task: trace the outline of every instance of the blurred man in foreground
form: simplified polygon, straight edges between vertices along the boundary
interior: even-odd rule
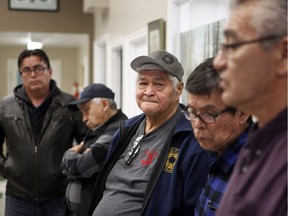
[[[287,209],[287,39],[287,0],[230,0],[230,7],[231,13],[228,18],[226,28],[224,32],[226,40],[214,61],[214,65],[221,73],[223,93],[222,98],[225,104],[236,107],[256,116],[258,123],[239,156],[225,194],[217,212],[217,216],[241,216],[245,215],[262,216],[287,215]]]

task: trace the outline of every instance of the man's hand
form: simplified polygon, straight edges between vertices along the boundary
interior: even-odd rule
[[[83,140],[80,144],[76,145],[71,148],[69,149],[78,153],[80,153],[84,145],[84,144]]]

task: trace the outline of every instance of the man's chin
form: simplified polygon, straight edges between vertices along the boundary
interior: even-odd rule
[[[234,102],[233,102],[235,98],[236,97],[233,97],[231,93],[227,90],[224,90],[221,96],[221,98],[225,105],[230,106],[234,106]]]

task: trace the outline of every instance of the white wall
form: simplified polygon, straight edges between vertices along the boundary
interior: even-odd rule
[[[0,216],[4,216],[5,204],[5,196],[6,184],[6,180],[1,179],[0,182]]]
[[[122,98],[116,97],[117,104],[122,104],[122,110],[130,117],[135,115],[141,113],[135,102],[135,88],[136,74],[130,67],[130,63],[136,56],[148,54],[148,42],[147,29],[148,23],[157,19],[162,18],[166,21],[166,50],[172,53],[179,58],[179,34],[183,31],[187,31],[202,25],[219,20],[226,16],[226,4],[227,0],[136,0],[102,0],[103,4],[91,3],[91,7],[94,7],[95,30],[94,49],[95,56],[93,74],[94,72],[94,82],[102,82],[114,90],[116,94],[122,95]],[[122,64],[119,64],[119,49],[122,53]],[[123,79],[118,78],[120,73]],[[121,67],[120,71],[117,67]]]

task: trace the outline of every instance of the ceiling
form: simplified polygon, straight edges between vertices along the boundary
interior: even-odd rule
[[[58,33],[54,33],[36,32],[38,33],[30,32],[0,32],[0,45],[6,45],[13,46],[26,45],[28,38],[31,37],[32,41],[43,42],[44,45],[43,48],[48,47],[78,47],[78,48],[87,46],[89,41],[89,37],[88,34],[78,34]]]

